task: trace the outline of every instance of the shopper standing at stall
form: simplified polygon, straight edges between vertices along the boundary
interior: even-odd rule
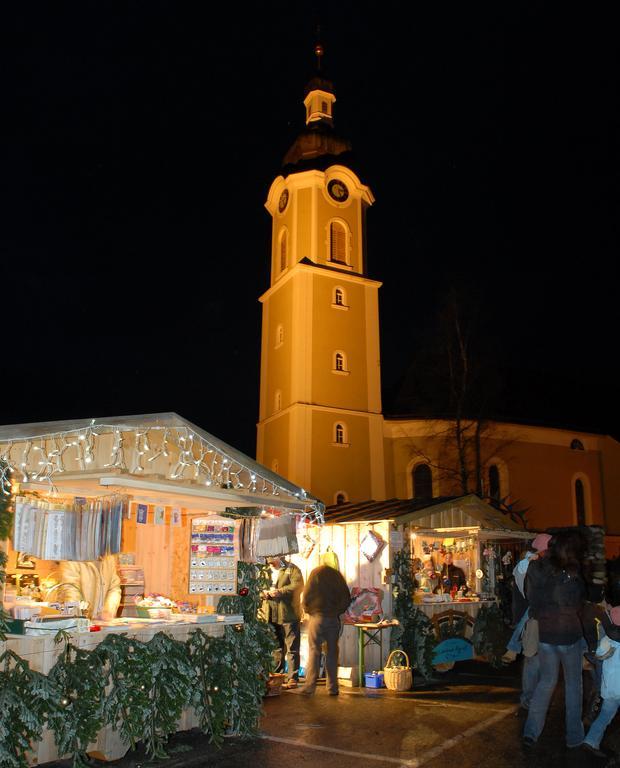
[[[286,659],[287,669],[287,678],[283,688],[297,688],[300,662],[300,624],[301,612],[300,597],[304,582],[300,568],[279,556],[268,559],[272,574],[272,588],[262,593],[263,601],[261,612],[264,618],[273,626],[279,647],[274,652],[275,672],[283,673]]]
[[[303,597],[303,609],[309,616],[307,632],[309,647],[305,684],[300,692],[310,695],[314,694],[318,678],[322,643],[327,644],[326,665],[327,689],[329,695],[338,695],[339,691],[337,674],[339,649],[338,644],[340,629],[340,617],[349,607],[351,600],[350,592],[345,580],[339,571],[327,565],[322,565],[312,571],[308,578]]]
[[[544,727],[548,708],[558,679],[559,667],[563,668],[565,696],[566,743],[569,748],[578,747],[585,737],[582,721],[582,657],[585,646],[580,615],[586,597],[586,586],[581,574],[581,562],[585,546],[583,539],[577,531],[560,531],[549,542],[549,557],[533,560],[528,567],[525,583],[525,592],[530,607],[529,611],[530,617],[538,621],[539,680],[531,700],[523,734],[523,745],[530,748],[536,743]]]
[[[525,593],[525,581],[528,568],[533,561],[546,556],[551,535],[546,533],[539,533],[532,542],[531,548],[519,562],[513,571],[514,582],[513,593],[513,618],[516,624],[515,629],[508,643],[506,652],[501,659],[506,662],[514,661],[519,653],[523,653],[522,682],[522,690],[520,698],[521,712],[527,711],[539,678],[539,661],[537,643],[535,647],[524,647],[522,640],[526,624],[529,618],[529,607]]]

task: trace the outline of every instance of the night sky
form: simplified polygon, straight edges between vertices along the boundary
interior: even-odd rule
[[[476,342],[503,383],[493,416],[620,434],[616,377],[619,372],[617,280],[620,131],[617,28],[600,7],[542,9],[540,4],[255,3],[250,5],[143,1],[138,3],[74,2],[14,4],[0,12],[3,57],[0,128],[2,153],[2,375],[0,423],[109,416],[173,410],[253,456],[259,392],[260,296],[269,285],[270,220],[263,203],[284,155],[303,122],[303,87],[313,72],[316,24],[320,21],[325,73],[336,84],[336,129],[352,141],[362,178],[377,198],[368,218],[369,276],[384,282],[380,294],[384,412],[429,411],[417,387],[444,298],[453,286],[476,308]]]

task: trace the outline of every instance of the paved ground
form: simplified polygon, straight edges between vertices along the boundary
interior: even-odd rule
[[[620,766],[620,715],[608,729],[605,746],[617,754],[606,761],[597,759],[581,750],[566,750],[564,746],[563,692],[560,687],[556,692],[543,736],[534,752],[524,753],[520,741],[523,721],[518,712],[518,665],[495,672],[484,664],[462,663],[430,685],[416,686],[412,692],[402,693],[364,689],[342,689],[340,697],[331,697],[321,688],[312,699],[290,692],[266,699],[261,738],[247,741],[228,739],[221,750],[214,749],[200,733],[179,734],[171,742],[171,758],[160,765],[164,768],[177,768],[208,765],[214,768],[231,768],[241,766],[280,768],[284,765],[300,768],[323,768],[327,761],[338,768],[435,767],[439,762],[460,768],[472,768],[487,764],[495,768],[544,768],[550,765],[585,768],[592,766]],[[136,752],[115,764],[124,768],[148,768],[143,756]]]

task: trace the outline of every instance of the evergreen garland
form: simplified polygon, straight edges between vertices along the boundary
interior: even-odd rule
[[[502,613],[498,605],[494,603],[488,606],[482,604],[475,621],[472,636],[472,641],[476,654],[485,658],[495,669],[502,666],[501,658],[506,649],[507,631],[503,619]]]
[[[151,708],[149,695],[151,679],[149,652],[147,645],[134,639],[130,639],[125,635],[109,634],[95,651],[102,666],[106,664],[108,673],[104,706],[105,722],[119,732],[123,741],[134,750],[144,735]]]
[[[393,587],[394,607],[394,613],[399,622],[399,626],[392,628],[390,645],[392,649],[401,648],[407,653],[412,661],[412,665],[427,679],[431,678],[433,673],[432,666],[433,650],[436,643],[434,630],[431,622],[425,614],[414,605],[413,598],[415,587],[412,558],[409,552],[403,549],[395,553],[393,563],[396,581]]]
[[[231,698],[232,678],[230,664],[224,663],[228,654],[227,637],[218,638],[207,635],[199,629],[192,633],[187,643],[189,658],[194,674],[190,703],[193,707],[199,720],[201,730],[218,746],[222,744],[227,725]],[[215,658],[220,663],[212,663]]]
[[[58,692],[45,675],[31,670],[28,662],[22,659],[12,651],[8,650],[0,655],[0,767],[5,768],[27,768],[28,764],[26,753],[30,748],[31,743],[40,739],[47,712],[58,698]]]
[[[176,732],[178,721],[184,708],[189,704],[194,676],[185,644],[159,631],[147,645],[148,657],[145,671],[150,677],[149,695],[150,701],[150,711],[145,724],[144,741],[147,754],[150,758],[168,758],[164,747],[170,735]]]
[[[64,642],[65,646],[56,663],[49,672],[48,679],[57,691],[58,698],[55,706],[48,711],[47,724],[54,734],[54,738],[60,755],[71,755],[73,768],[82,768],[87,766],[86,750],[89,744],[95,740],[104,723],[104,710],[106,675],[98,658],[97,653],[78,648],[69,641],[70,635],[58,632],[57,642]]]
[[[242,613],[244,617],[244,625],[240,625],[238,633],[234,628],[226,627],[226,638],[233,652],[232,668],[234,672],[234,678],[228,716],[228,733],[245,737],[257,733],[261,709],[262,698],[265,694],[269,673],[273,665],[272,651],[278,646],[271,624],[258,618],[261,601],[260,594],[271,586],[271,574],[268,566],[238,562],[238,578],[239,592],[244,594],[222,597],[218,604],[217,612],[226,615]]]

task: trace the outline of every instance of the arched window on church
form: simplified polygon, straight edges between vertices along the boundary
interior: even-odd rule
[[[334,291],[334,299],[333,303],[338,306],[344,306],[345,302],[345,297],[344,290],[338,286]]]
[[[282,395],[281,390],[276,390],[274,397],[274,412],[278,412],[281,410],[282,406]]]
[[[280,235],[279,250],[280,267],[280,272],[285,271],[287,267],[288,255],[288,233],[286,229],[283,229]]]
[[[346,254],[346,249],[347,239],[345,226],[340,222],[334,221],[330,223],[330,260],[338,263],[345,264],[347,263]]]
[[[586,525],[586,508],[585,491],[583,481],[578,478],[575,482],[574,492],[575,490],[575,500],[577,520],[577,525]]]
[[[494,500],[499,502],[501,497],[500,490],[500,474],[498,466],[495,464],[491,464],[488,469],[488,489],[489,497]]]
[[[432,472],[430,466],[424,463],[420,463],[415,466],[412,473],[413,479],[413,497],[416,499],[431,499],[433,496],[432,481]]]
[[[585,449],[583,443],[578,439],[573,439],[571,442],[570,446],[571,450],[577,450],[584,451]]]
[[[334,499],[336,505],[342,505],[348,503],[348,495],[343,491],[338,491],[335,495]]]

